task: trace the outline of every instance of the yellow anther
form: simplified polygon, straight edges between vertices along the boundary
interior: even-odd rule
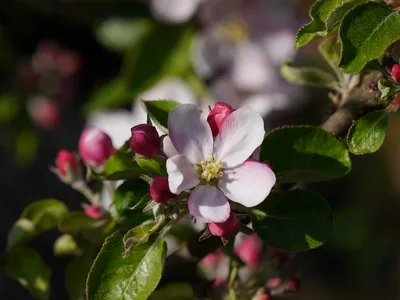
[[[212,180],[213,179],[218,179],[222,177],[223,176],[223,172],[222,163],[219,159],[218,161],[213,160],[215,159],[211,156],[207,158],[207,161],[201,161],[201,165],[202,169],[201,178],[207,181],[208,182]]]

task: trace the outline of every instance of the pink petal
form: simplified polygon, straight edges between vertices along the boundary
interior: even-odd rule
[[[212,153],[213,145],[213,139],[211,130],[204,116],[198,106],[193,104],[183,104],[173,109],[169,115],[168,122],[169,135],[176,150],[194,164],[198,164],[202,161],[207,159]]]
[[[168,159],[166,163],[170,191],[175,194],[179,194],[183,191],[192,188],[197,185],[201,181],[199,179],[199,175],[196,171],[193,164],[186,159],[183,155],[177,155]]]
[[[246,161],[246,162],[234,168],[225,170],[223,176],[220,180],[218,186],[229,199],[233,201],[241,204],[247,207],[252,207],[261,203],[269,194],[276,181],[275,173],[266,164],[255,161]]]
[[[265,135],[263,118],[252,109],[247,107],[242,107],[231,114],[226,120],[220,129],[220,131],[216,138],[214,145],[214,159],[222,161],[225,168],[234,167],[244,162],[256,149],[262,142]]]
[[[199,221],[208,223],[211,222],[225,222],[229,218],[230,212],[230,207],[229,203],[224,195],[217,187],[210,185],[203,185],[195,188],[190,195],[188,203],[189,209],[190,214],[194,217]]]

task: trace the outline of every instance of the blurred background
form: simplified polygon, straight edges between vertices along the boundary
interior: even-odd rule
[[[172,99],[184,103],[199,103],[203,108],[221,100],[237,108],[243,105],[251,106],[263,116],[268,130],[282,125],[297,124],[321,124],[333,110],[326,90],[298,88],[287,83],[279,76],[280,65],[286,60],[295,60],[298,65],[313,64],[329,70],[320,57],[315,43],[296,53],[293,49],[296,31],[309,20],[308,11],[314,0],[34,0],[1,0],[0,7],[0,195],[2,206],[0,213],[0,249],[5,249],[7,233],[26,205],[41,198],[56,198],[62,200],[72,209],[79,209],[83,197],[62,183],[49,170],[59,149],[76,150],[80,133],[87,125],[97,126],[110,135],[116,148],[129,138],[131,127],[147,120],[138,100]],[[346,178],[328,183],[312,184],[308,188],[317,190],[328,199],[336,213],[337,230],[332,239],[323,247],[297,256],[302,270],[302,290],[295,299],[315,300],[346,299],[400,299],[400,161],[399,118],[392,117],[384,146],[378,153],[364,157],[354,157],[354,169]],[[30,243],[52,268],[52,299],[68,299],[64,284],[64,274],[68,258],[54,258],[52,245],[57,235],[55,231],[43,234]],[[33,299],[17,281],[7,277],[2,269],[0,276],[0,299]]]

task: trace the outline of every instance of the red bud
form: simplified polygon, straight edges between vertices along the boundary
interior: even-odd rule
[[[290,279],[286,281],[286,286],[288,291],[295,293],[298,293],[300,291],[301,285],[300,281],[297,279]]]
[[[150,194],[153,199],[155,202],[163,204],[175,196],[169,189],[168,178],[167,176],[155,176],[150,185]]]
[[[217,102],[214,108],[212,109],[207,118],[207,121],[211,127],[212,133],[214,136],[218,135],[219,131],[221,127],[225,121],[234,110],[231,106],[225,103],[221,102]]]
[[[236,215],[231,212],[229,217],[225,222],[219,223],[208,223],[208,227],[212,235],[217,236],[228,238],[236,235],[238,231],[238,224]]]
[[[155,127],[148,124],[139,124],[141,125],[134,126],[131,130],[130,148],[135,152],[140,155],[147,157],[151,157],[159,153],[160,149],[160,139],[157,131]]]
[[[115,151],[110,137],[105,133],[99,129],[94,127],[90,127],[85,129],[81,135],[79,141],[79,153],[84,163],[92,167],[100,167],[104,165],[107,160]]]
[[[236,246],[235,252],[242,260],[247,265],[254,268],[257,267],[260,261],[261,257],[262,243],[260,239],[257,235],[249,235],[251,236],[246,236],[237,247]]]
[[[76,181],[81,179],[82,175],[81,173],[81,169],[79,164],[77,155],[69,151],[65,150],[60,150],[57,155],[56,160],[56,169],[55,171],[61,180],[66,183],[70,184]]]
[[[400,64],[394,64],[391,70],[391,73],[393,80],[398,81],[396,82],[400,81]]]
[[[264,294],[257,296],[257,298],[255,299],[260,300],[271,300],[271,296],[267,293],[264,293]]]
[[[98,206],[91,205],[87,207],[84,212],[85,212],[86,215],[95,220],[99,220],[103,218],[103,210],[102,208]]]

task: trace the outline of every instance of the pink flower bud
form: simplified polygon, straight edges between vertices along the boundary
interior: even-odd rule
[[[300,291],[301,285],[300,281],[297,279],[290,279],[285,282],[287,289],[287,291],[295,293],[298,293]]]
[[[80,155],[84,163],[92,167],[100,167],[104,165],[107,160],[115,151],[110,137],[105,133],[99,129],[94,127],[89,127],[83,131],[80,137],[78,146]]]
[[[82,177],[80,165],[79,164],[77,155],[69,151],[65,150],[60,150],[57,155],[56,160],[56,168],[54,171],[59,177],[63,182],[70,184],[78,180]]]
[[[283,282],[281,278],[279,277],[275,277],[270,279],[267,281],[266,287],[270,289],[274,289],[279,287],[282,283]]]
[[[250,267],[254,268],[257,267],[260,261],[261,257],[262,243],[258,236],[256,235],[249,235],[251,236],[246,236],[236,248],[235,250],[235,254],[239,256],[244,263]]]
[[[389,5],[396,7],[400,7],[400,2],[398,2],[395,0],[391,0],[388,2],[388,6]]]
[[[219,130],[225,121],[232,112],[235,111],[231,106],[225,103],[221,102],[217,102],[216,104],[209,114],[207,118],[207,121],[211,127],[212,133],[214,136],[218,135],[219,131]]]
[[[391,70],[391,73],[393,80],[398,81],[396,82],[400,81],[400,64],[394,64]]]
[[[170,190],[169,188],[168,177],[166,176],[155,176],[150,185],[150,192],[151,196],[155,202],[163,204],[175,196]]]
[[[214,280],[213,285],[215,287],[219,287],[228,288],[228,284],[226,280],[226,279],[219,277]]]
[[[130,148],[135,152],[140,155],[147,157],[151,157],[159,153],[160,149],[160,139],[157,131],[155,127],[148,124],[140,124],[132,127],[131,131]]]
[[[208,255],[203,258],[200,262],[201,265],[207,267],[205,266],[209,266],[213,267],[215,266],[220,262],[221,262],[224,257],[224,254],[221,249],[218,249],[216,252],[208,254]]]
[[[217,236],[228,238],[236,235],[238,231],[238,224],[236,215],[231,212],[229,217],[225,222],[219,223],[208,223],[208,227],[212,235]]]
[[[46,97],[42,96],[38,96],[33,98],[29,101],[27,106],[28,112],[32,119],[35,124],[44,129],[50,129],[54,127],[59,124],[61,116],[59,105],[54,101]]]
[[[266,292],[258,296],[257,297],[256,299],[259,300],[270,300],[272,299],[270,295]]]
[[[95,220],[101,220],[103,217],[103,210],[102,208],[98,206],[90,205],[84,211],[85,214],[91,218]]]

